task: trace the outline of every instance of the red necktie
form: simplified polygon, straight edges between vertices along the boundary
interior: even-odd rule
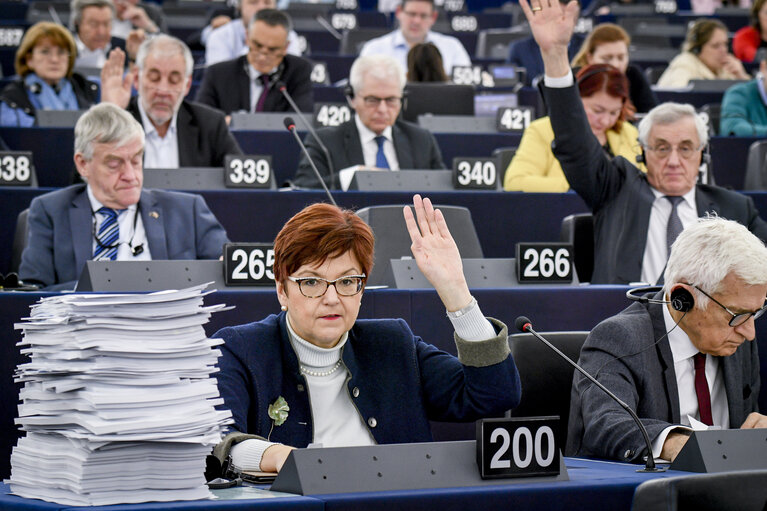
[[[270,89],[269,84],[269,76],[262,73],[258,78],[262,85],[262,90],[258,100],[256,104],[255,111],[260,112],[264,110],[265,101]]]
[[[713,425],[710,394],[705,372],[706,355],[702,353],[698,353],[694,355],[695,381],[695,389],[698,401],[700,420],[707,425]]]

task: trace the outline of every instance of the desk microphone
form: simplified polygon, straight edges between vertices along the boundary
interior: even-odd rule
[[[531,322],[526,316],[518,316],[515,321],[515,327],[522,332],[528,332],[548,346],[552,350],[576,369],[595,385],[602,390],[623,408],[632,418],[636,423],[641,431],[647,445],[648,452],[645,467],[637,472],[661,472],[667,469],[656,467],[653,457],[652,445],[646,429],[636,414],[626,403],[621,400],[586,371],[568,357],[532,328]]]
[[[335,29],[323,16],[319,14],[315,16],[315,19],[322,28],[323,28],[335,38],[340,41],[343,39],[342,34]]]
[[[315,174],[323,188],[329,200],[333,205],[338,206],[327,187],[310,154],[306,148],[297,132],[294,121],[291,117],[286,117],[284,120],[284,124],[287,130],[292,133],[297,141],[308,160]]]
[[[282,81],[277,81],[275,86],[283,95],[290,105],[293,110],[297,114],[316,141],[322,150],[327,160],[330,176],[330,187],[334,187],[334,167],[330,152],[319,137],[313,127],[311,122],[309,122],[304,114],[300,110],[287,90],[286,84]]]

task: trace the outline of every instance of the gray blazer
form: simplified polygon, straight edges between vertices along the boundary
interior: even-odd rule
[[[86,260],[92,259],[93,229],[93,218],[85,184],[78,184],[36,197],[31,203],[28,220],[29,232],[27,245],[23,253],[19,271],[20,278],[26,282],[54,289],[73,289]],[[217,259],[222,253],[222,247],[228,240],[226,233],[206,204],[202,196],[176,192],[144,189],[138,204],[152,258],[156,260],[169,259]]]
[[[666,333],[662,310],[663,305],[634,303],[622,312],[598,324],[590,333],[582,349],[579,361],[582,366],[635,411],[646,428],[652,442],[668,425],[680,424],[679,399],[672,354]],[[576,372],[573,381],[566,453],[570,456],[606,458],[629,462],[641,462],[647,451],[643,437],[632,418],[601,390]],[[759,361],[756,342],[746,342],[740,346],[733,355],[720,358],[728,404],[731,427],[738,428],[750,413],[758,410],[758,397],[760,388]]]
[[[334,167],[334,183],[330,184],[330,173],[327,159],[312,135],[308,134],[304,141],[310,154],[329,188],[338,188],[338,171],[354,165],[364,165],[364,159],[360,137],[354,118],[338,126],[319,129],[317,133],[330,152]],[[397,120],[392,128],[392,136],[400,169],[445,169],[436,139],[429,131],[409,122]],[[292,182],[296,187],[320,188],[320,184],[310,166],[306,157],[302,156],[295,176]]]
[[[654,196],[645,175],[632,163],[622,157],[608,158],[592,133],[575,85],[565,88],[552,88],[542,87],[555,137],[552,148],[572,189],[580,195],[594,214],[595,259],[592,283],[626,284],[640,280],[648,227]],[[718,216],[736,221],[742,224],[763,241],[767,240],[767,223],[760,218],[751,198],[720,187],[698,184],[696,188],[696,203],[699,217],[714,211]]]

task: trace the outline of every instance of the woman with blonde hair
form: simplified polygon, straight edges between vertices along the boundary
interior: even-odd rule
[[[580,49],[573,59],[571,64],[575,68],[580,68],[592,64],[604,63],[612,65],[625,74],[629,83],[630,98],[637,112],[646,113],[659,103],[657,99],[641,69],[629,63],[629,48],[631,41],[629,34],[620,26],[612,23],[602,23],[593,28],[584,41]]]
[[[98,86],[73,71],[76,54],[76,47],[74,39],[67,29],[57,24],[49,22],[39,22],[29,28],[22,39],[15,56],[15,69],[19,79],[10,83],[0,93],[0,125],[27,127],[34,125],[37,110],[77,110],[86,109],[96,102],[98,97]]]

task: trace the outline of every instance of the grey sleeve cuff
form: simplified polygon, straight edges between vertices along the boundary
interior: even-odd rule
[[[217,444],[213,451],[212,455],[216,457],[222,465],[227,458],[233,445],[248,439],[256,439],[265,440],[264,438],[256,435],[248,434],[237,431],[232,431],[223,438],[222,441]]]
[[[456,334],[454,335],[459,361],[464,365],[474,367],[484,367],[496,364],[504,361],[510,355],[510,349],[508,343],[508,333],[507,326],[502,322],[493,318],[487,318],[494,327],[497,332],[496,336],[489,339],[478,341],[468,341],[460,337]]]

